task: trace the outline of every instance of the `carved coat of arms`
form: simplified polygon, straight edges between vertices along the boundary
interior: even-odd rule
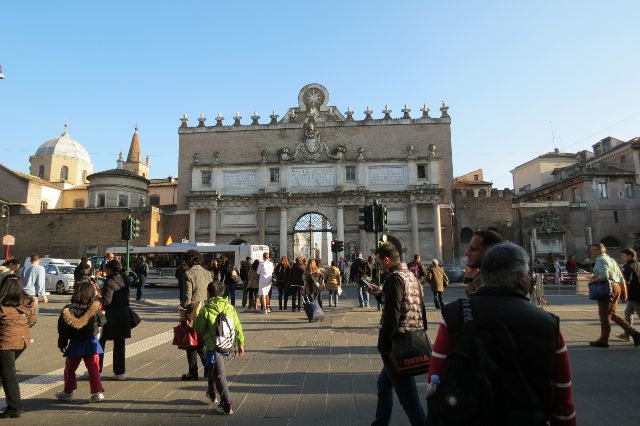
[[[539,214],[536,219],[537,222],[540,223],[540,228],[539,226],[540,231],[548,233],[559,230],[558,223],[560,218],[558,214],[552,211],[547,211]]]
[[[297,145],[295,153],[293,155],[293,159],[298,159],[298,155],[301,154],[304,160],[311,161],[317,160],[324,151],[327,154],[329,158],[335,159],[342,158],[335,155],[331,154],[327,145],[319,139],[319,131],[313,118],[311,115],[309,119],[304,125],[304,140]]]

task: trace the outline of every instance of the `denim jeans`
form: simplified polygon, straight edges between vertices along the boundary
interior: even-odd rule
[[[367,286],[364,285],[360,283],[358,283],[358,289],[357,289],[359,305],[362,307],[365,306],[369,306],[369,294],[367,290]]]
[[[206,366],[208,370],[208,390],[213,394],[214,389],[220,396],[222,405],[230,401],[228,385],[226,378],[224,359],[226,355],[216,351],[206,351]]]
[[[15,413],[23,413],[23,404],[21,399],[19,386],[16,374],[15,362],[24,350],[0,350],[0,378],[5,394],[5,398],[7,406],[7,411]]]
[[[422,406],[417,389],[415,378],[411,376],[397,375],[387,360],[383,356],[383,368],[378,378],[377,383],[378,396],[376,412],[376,417],[371,426],[385,426],[390,423],[393,406],[393,390],[395,389],[396,394],[412,426],[422,426],[427,424],[427,416]]]
[[[441,311],[444,307],[443,298],[442,293],[443,295],[443,292],[433,291],[435,308],[437,309],[441,309]]]
[[[640,301],[628,300],[627,303],[624,313],[625,320],[632,326],[633,326],[633,313],[637,314],[635,315],[639,317],[640,317]]]
[[[337,306],[338,296],[338,291],[336,290],[334,291],[329,291],[329,307],[333,301],[334,306]]]
[[[143,299],[144,289],[144,287],[146,283],[147,277],[144,275],[139,275],[138,285],[136,293],[136,300],[140,300]]]
[[[301,286],[290,286],[289,291],[290,291],[291,299],[291,305],[292,311],[296,309],[300,311],[302,302]]]
[[[235,281],[229,280],[231,282],[225,284],[224,297],[228,297],[229,299],[229,303],[233,306],[235,306],[236,295],[235,294],[237,285]]]

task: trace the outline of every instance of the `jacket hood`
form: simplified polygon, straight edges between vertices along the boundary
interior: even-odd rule
[[[85,306],[75,305],[69,305],[64,308],[62,312],[62,316],[66,324],[73,328],[78,329],[78,330],[86,326],[91,318],[99,311],[100,307],[100,303],[96,301],[91,305],[87,309]],[[73,311],[83,311],[81,310],[86,309],[83,314],[79,317],[75,316]]]
[[[229,304],[225,298],[219,296],[208,299],[202,308],[212,312],[219,313],[224,312]]]

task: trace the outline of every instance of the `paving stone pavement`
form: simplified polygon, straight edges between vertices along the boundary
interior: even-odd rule
[[[64,367],[64,360],[56,347],[56,324],[58,313],[71,296],[52,295],[50,304],[42,307],[39,322],[33,329],[34,345],[19,358],[17,366],[24,393],[33,381],[49,383],[45,391],[34,390],[25,400],[27,413],[22,419],[4,421],[10,424],[37,424],[92,425],[115,424],[155,425],[160,424],[191,425],[215,423],[230,425],[251,424],[304,426],[323,425],[369,425],[376,409],[376,379],[381,367],[380,357],[375,347],[380,313],[374,308],[358,309],[354,287],[348,287],[337,308],[327,308],[327,318],[321,323],[308,323],[303,313],[283,312],[276,310],[267,315],[239,310],[246,336],[246,355],[228,360],[227,371],[235,413],[232,417],[219,415],[205,397],[206,381],[183,382],[178,379],[187,369],[185,353],[171,345],[169,332],[177,321],[177,288],[149,288],[145,294],[155,302],[132,305],[144,320],[128,342],[127,381],[109,380],[110,367],[105,367],[104,384],[106,401],[99,404],[88,404],[88,380],[80,379],[75,402],[62,403],[53,399],[54,392],[62,388],[60,378],[51,373]],[[640,411],[634,409],[640,399],[637,385],[640,381],[640,349],[614,338],[608,350],[590,348],[587,343],[598,335],[596,305],[571,291],[556,294],[548,290],[547,295],[553,312],[560,316],[562,329],[569,346],[574,374],[574,386],[579,422],[584,425],[640,425]],[[407,425],[408,421],[396,399],[392,425]],[[428,303],[431,337],[435,338],[439,313]],[[461,286],[451,286],[445,294],[447,302],[463,295]],[[425,389],[424,378],[416,378],[423,399]],[[130,350],[138,347],[139,353],[132,355]]]

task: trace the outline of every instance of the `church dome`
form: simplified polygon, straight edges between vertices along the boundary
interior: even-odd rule
[[[51,139],[43,143],[37,150],[35,156],[59,156],[79,159],[88,163],[92,163],[88,152],[83,146],[69,136],[67,125],[65,123],[65,129],[61,136],[56,138]]]

